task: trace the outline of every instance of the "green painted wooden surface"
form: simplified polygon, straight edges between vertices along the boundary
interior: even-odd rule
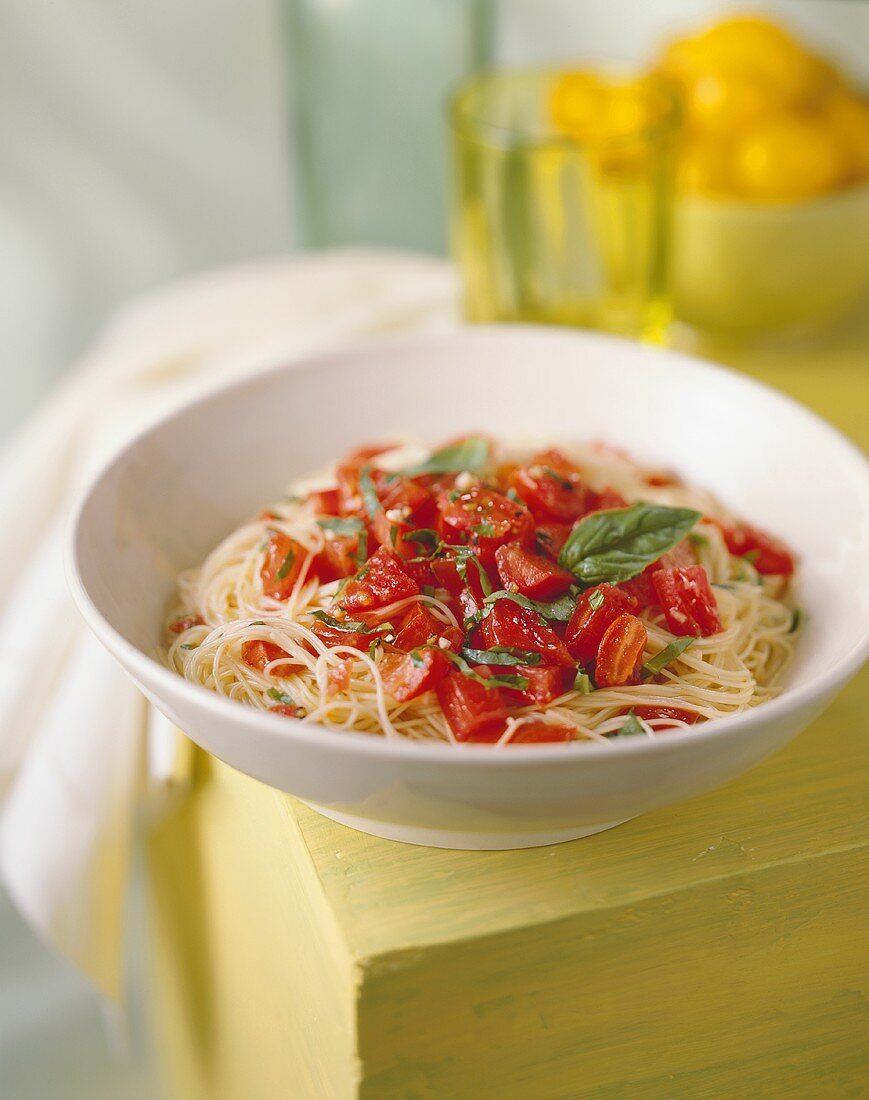
[[[349,831],[200,753],[192,796],[152,834],[155,1004],[177,1094],[183,1100],[487,1098],[515,1100],[687,1097],[860,1097],[869,1091],[869,674],[865,669],[813,726],[775,757],[724,788],[571,844],[516,852],[453,852],[398,845]],[[869,310],[823,347],[804,352],[717,350],[717,355],[791,393],[837,424],[864,447],[869,443]]]

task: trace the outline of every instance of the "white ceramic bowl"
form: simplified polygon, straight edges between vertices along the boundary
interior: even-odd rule
[[[267,370],[191,403],[138,437],[97,476],[77,513],[70,549],[70,580],[76,600],[92,628],[154,704],[204,748],[245,773],[297,796],[338,821],[383,837],[444,847],[495,848],[531,846],[580,837],[722,784],[768,756],[811,722],[865,659],[869,637],[869,468],[858,451],[824,422],[787,398],[737,374],[679,355],[597,335],[513,326],[473,328],[447,336],[406,338],[337,352]],[[439,442],[470,428],[485,429],[504,439],[543,436],[562,443],[603,437],[714,491],[729,505],[787,539],[803,559],[799,582],[808,622],[784,694],[754,710],[656,739],[504,748],[391,742],[378,737],[334,732],[227,701],[163,668],[154,657],[176,572],[195,563],[239,522],[278,495],[294,476],[328,465],[358,442],[404,435]]]

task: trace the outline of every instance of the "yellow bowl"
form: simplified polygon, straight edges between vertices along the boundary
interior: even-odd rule
[[[677,318],[711,332],[739,335],[758,335],[821,327],[855,303],[869,286],[869,183],[832,196],[798,204],[769,206],[695,196],[682,196],[676,201],[673,253],[673,290]]]

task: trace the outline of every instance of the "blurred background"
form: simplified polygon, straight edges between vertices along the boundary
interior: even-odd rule
[[[285,0],[209,1],[4,0],[0,41],[0,336],[3,354],[0,441],[7,440],[48,389],[86,348],[107,316],[126,299],[207,268],[307,247],[371,244],[447,254],[447,98],[449,91],[478,68],[618,58],[642,63],[659,56],[665,42],[728,10],[727,5],[699,0],[607,0]],[[6,901],[0,896],[0,1096],[14,1100],[159,1098],[135,995],[143,965],[131,935],[132,1006],[129,1018],[106,1027],[97,999],[84,981],[45,951]],[[750,4],[753,11],[770,13],[863,86],[869,85],[869,5],[861,0],[781,0]],[[865,205],[848,239],[865,265],[867,220]]]

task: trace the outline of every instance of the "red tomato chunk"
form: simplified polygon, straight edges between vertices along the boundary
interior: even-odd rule
[[[341,603],[349,611],[368,610],[384,606],[420,593],[420,588],[416,581],[402,568],[396,557],[382,546],[372,556],[363,570],[347,584],[341,596]]]
[[[269,641],[261,640],[249,640],[242,643],[241,650],[241,660],[250,667],[263,673],[268,664],[281,658],[288,658],[289,663],[277,665],[269,674],[281,677],[290,675],[302,666],[289,660],[289,655],[281,647]]]
[[[451,670],[450,662],[438,647],[424,647],[405,653],[389,653],[384,656],[379,667],[383,681],[384,689],[398,701],[407,701],[435,688]]]
[[[579,470],[564,456],[556,450],[549,450],[534,456],[527,465],[516,468],[510,478],[515,491],[540,520],[575,521],[589,509],[590,494],[583,482]]]
[[[595,667],[595,679],[599,688],[616,687],[639,682],[640,667],[647,636],[646,628],[636,616],[626,613],[617,617],[607,629],[599,645]]]
[[[394,646],[405,653],[433,641],[435,645],[442,636],[448,639],[451,649],[456,649],[461,643],[463,636],[462,632],[438,619],[420,603],[415,603],[407,613],[395,638]]]
[[[576,735],[576,730],[572,727],[566,725],[551,723],[540,720],[536,720],[523,723],[517,728],[510,739],[509,744],[526,744],[566,742],[574,740]]]
[[[550,601],[567,592],[574,579],[570,573],[544,558],[526,549],[519,541],[509,543],[498,548],[495,555],[498,571],[504,588],[509,591],[519,592],[527,597],[537,600]]]
[[[572,656],[587,666],[596,659],[598,647],[607,629],[620,614],[637,612],[639,605],[633,596],[612,585],[603,584],[586,591],[581,595],[565,632],[565,643]]]
[[[522,690],[507,688],[502,689],[503,698],[512,706],[547,706],[561,695],[571,686],[574,676],[573,671],[554,666],[523,666],[514,668],[510,667],[508,671],[526,677],[529,686]]]
[[[626,715],[632,710],[637,717],[644,720],[661,719],[666,718],[684,722],[688,724],[693,724],[699,719],[699,714],[695,711],[667,705],[651,705],[642,704],[624,708],[620,713]],[[678,728],[674,725],[657,725],[655,729]]]
[[[436,689],[439,702],[448,723],[456,739],[461,742],[493,742],[498,740],[506,727],[507,711],[499,690],[488,687],[457,672],[453,672],[440,682]]]
[[[307,550],[301,545],[282,532],[273,532],[269,540],[260,573],[264,595],[279,600],[288,599],[298,578],[307,555]]]
[[[444,542],[472,546],[488,569],[495,565],[495,552],[499,546],[514,540],[529,541],[533,535],[533,519],[526,507],[494,491],[479,486],[457,494],[442,492],[438,498],[438,530]]]
[[[546,625],[535,611],[520,606],[508,599],[499,599],[492,607],[491,612],[482,620],[481,631],[486,648],[503,647],[522,649],[537,652],[542,656],[544,664],[574,669],[575,662],[561,640],[552,628]]]
[[[791,575],[795,569],[794,559],[784,543],[763,531],[747,524],[739,524],[729,527],[719,523],[729,552],[737,556],[749,555],[757,572],[763,575]]]
[[[708,636],[716,633],[722,629],[715,598],[705,568],[699,564],[681,569],[661,569],[653,574],[652,579],[669,631],[678,636]]]

